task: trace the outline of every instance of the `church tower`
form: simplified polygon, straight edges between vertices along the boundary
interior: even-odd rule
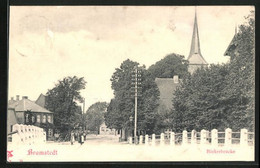
[[[208,64],[204,58],[203,57],[200,50],[200,45],[199,36],[197,20],[197,12],[195,8],[195,15],[193,31],[192,39],[191,43],[191,47],[189,56],[187,60],[189,61],[189,65],[188,70],[191,74],[199,68],[205,66],[205,68]]]

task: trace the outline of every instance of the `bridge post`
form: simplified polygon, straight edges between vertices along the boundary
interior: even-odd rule
[[[187,132],[188,131],[184,130],[182,136],[182,145],[187,145],[188,141]]]
[[[171,146],[175,146],[175,133],[173,132],[171,132],[170,137],[170,144]]]
[[[206,140],[207,136],[207,131],[204,129],[202,129],[201,132],[201,145],[205,145],[207,141],[207,138]]]
[[[139,144],[143,144],[143,135],[140,135],[139,138]]]
[[[230,146],[232,143],[232,130],[229,128],[228,127],[225,131],[225,146]]]
[[[194,144],[192,145],[196,144],[197,139],[197,135],[195,130],[192,130],[191,135],[191,144]]]
[[[147,145],[148,147],[149,143],[149,137],[146,133],[145,138],[145,145]]]
[[[164,143],[164,133],[161,133],[160,136],[160,145],[162,145],[163,147]]]
[[[213,129],[212,131],[211,129],[211,145],[215,147],[219,146],[218,145],[218,130],[217,129]]]
[[[152,134],[152,146],[155,146],[155,134]]]
[[[241,129],[240,136],[240,146],[244,147],[248,146],[248,130],[246,129]]]

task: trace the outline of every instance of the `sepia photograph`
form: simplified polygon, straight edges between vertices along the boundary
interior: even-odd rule
[[[9,14],[8,59],[8,96],[7,119],[7,162],[174,162],[243,161],[255,161],[255,6],[250,6],[10,6]]]

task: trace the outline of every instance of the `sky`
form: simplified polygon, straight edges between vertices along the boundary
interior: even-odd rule
[[[143,64],[147,67],[162,59],[168,54],[173,53],[184,55],[187,59],[190,49],[195,11],[195,6],[10,6],[9,35],[9,73],[8,98],[19,96],[28,96],[30,100],[36,100],[41,93],[46,94],[48,90],[53,88],[58,81],[68,76],[73,76],[84,77],[87,83],[85,89],[81,91],[81,95],[86,99],[86,109],[92,104],[99,101],[104,101],[109,102],[113,96],[110,79],[112,75],[124,60],[129,59]],[[223,55],[235,32],[235,27],[245,23],[244,17],[250,13],[250,10],[254,10],[254,6],[197,6],[197,17],[199,32],[201,52],[206,61],[210,64],[226,63],[229,59]]]

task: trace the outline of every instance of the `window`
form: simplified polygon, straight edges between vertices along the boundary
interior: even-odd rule
[[[52,123],[51,120],[51,115],[48,115],[48,122],[51,123]]]
[[[43,115],[43,119],[42,122],[45,123],[46,123],[46,115]]]
[[[40,115],[37,115],[37,123],[40,123]]]

